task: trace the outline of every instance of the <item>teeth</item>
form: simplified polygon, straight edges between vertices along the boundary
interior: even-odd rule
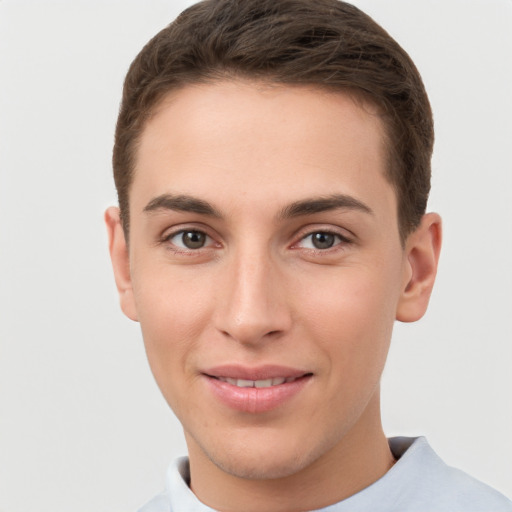
[[[257,388],[264,388],[271,387],[273,384],[273,379],[265,379],[267,380],[262,380],[254,381],[254,386]]]
[[[250,380],[240,379],[238,379],[235,385],[239,387],[254,387],[255,382]]]
[[[237,379],[226,377],[219,377],[219,380],[223,381],[235,386],[240,387],[245,387],[266,388],[279,385],[290,382],[292,382],[297,379],[293,377],[286,378],[282,377],[278,377],[261,380],[256,380],[256,381],[244,379]]]

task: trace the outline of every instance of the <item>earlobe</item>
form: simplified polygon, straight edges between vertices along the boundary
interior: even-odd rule
[[[119,208],[111,207],[106,210],[104,217],[109,239],[109,248],[114,274],[116,285],[119,295],[121,309],[126,316],[134,321],[138,321],[133,292],[130,268],[129,253],[120,217]]]
[[[424,215],[419,226],[408,238],[406,242],[406,277],[397,308],[396,319],[403,322],[411,322],[419,320],[426,312],[436,276],[441,245],[442,233],[440,215],[433,213]]]

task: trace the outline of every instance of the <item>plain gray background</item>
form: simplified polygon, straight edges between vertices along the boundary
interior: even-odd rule
[[[123,77],[131,60],[147,40],[192,2],[162,0],[58,1],[0,0],[0,509],[4,512],[132,511],[162,488],[166,466],[172,458],[186,452],[180,428],[158,391],[147,366],[138,325],[123,317],[118,307],[102,219],[104,208],[116,202],[109,160]],[[444,217],[445,238],[439,275],[428,315],[416,325],[398,325],[383,382],[384,425],[388,434],[426,435],[442,457],[512,497],[512,99],[512,2],[508,0],[360,0],[355,2],[383,25],[412,56],[423,75],[435,113],[437,135],[430,207]]]

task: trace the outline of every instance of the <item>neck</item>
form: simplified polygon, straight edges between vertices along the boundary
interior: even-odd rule
[[[322,455],[310,465],[291,475],[282,478],[270,479],[252,479],[242,478],[226,473],[215,465],[193,441],[187,438],[189,449],[191,477],[191,489],[201,501],[211,507],[224,512],[258,512],[262,510],[269,512],[296,512],[321,508],[343,500],[364,489],[380,478],[390,469],[394,462],[389,446],[381,425],[379,397],[377,392],[358,421],[332,449]]]

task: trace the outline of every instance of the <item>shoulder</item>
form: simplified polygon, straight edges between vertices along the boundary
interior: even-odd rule
[[[401,496],[397,500],[410,505],[417,504],[417,508],[412,506],[403,510],[434,510],[444,512],[464,510],[466,512],[512,512],[512,502],[504,496],[495,490],[465,473],[444,463],[428,444],[425,438],[421,438],[410,440],[406,438],[395,438],[390,440],[391,449],[399,451],[408,444],[397,465],[403,468],[396,467],[398,475],[402,477]]]
[[[168,495],[165,491],[152,499],[136,512],[172,512],[170,507],[170,503]]]
[[[415,438],[397,437],[389,440],[390,449],[397,460],[396,464],[380,479],[365,489],[341,502],[326,508],[322,512],[366,512],[376,509],[376,503],[380,512],[512,512],[512,502],[498,492],[461,471],[446,465],[433,450],[424,437]]]
[[[448,467],[449,485],[442,489],[437,498],[438,502],[451,506],[446,510],[462,510],[480,512],[486,512],[490,511],[501,512],[512,512],[512,501],[494,489],[457,469]]]

